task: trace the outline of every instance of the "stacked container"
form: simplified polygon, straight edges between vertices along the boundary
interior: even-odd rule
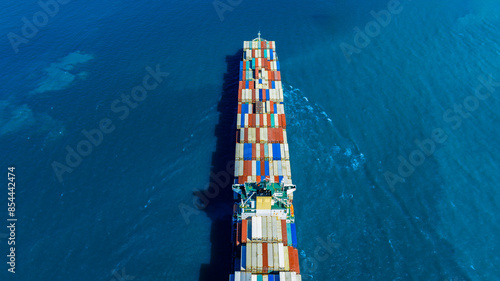
[[[251,41],[245,41],[243,45],[243,59],[240,64],[237,114],[236,123],[237,132],[236,136],[234,180],[235,185],[264,182],[292,185],[291,176],[289,146],[287,142],[285,108],[284,109],[280,66],[275,48],[275,42],[262,39],[260,37]],[[269,215],[261,215],[255,214],[249,217],[239,218],[235,215],[235,219],[233,235],[235,242],[234,249],[235,271],[230,276],[230,281],[252,281],[256,280],[275,281],[301,281],[295,221],[293,215],[293,206],[287,206],[282,209],[284,216],[278,215],[279,210]]]

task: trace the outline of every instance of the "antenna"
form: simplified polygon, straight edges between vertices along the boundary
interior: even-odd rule
[[[260,38],[261,34],[260,30],[259,29],[258,36],[258,40],[261,41],[261,36]]]

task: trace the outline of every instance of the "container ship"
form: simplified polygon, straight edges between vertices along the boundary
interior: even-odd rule
[[[232,238],[233,268],[229,277],[229,281],[301,281],[293,200],[293,194],[297,187],[292,184],[286,129],[286,121],[284,108],[280,66],[276,52],[275,42],[262,39],[259,31],[258,38],[248,41],[244,41],[242,62],[240,61],[235,159],[234,180],[232,187],[235,202],[233,211]]]

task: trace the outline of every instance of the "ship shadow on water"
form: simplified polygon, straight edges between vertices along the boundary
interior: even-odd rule
[[[217,138],[216,149],[212,156],[211,171],[209,177],[210,187],[194,195],[198,197],[199,202],[205,206],[203,210],[212,221],[210,234],[211,250],[210,263],[201,265],[199,281],[210,281],[227,280],[230,274],[232,259],[231,230],[233,198],[231,186],[234,180],[233,171],[235,148],[237,100],[239,74],[239,65],[242,55],[242,48],[234,54],[226,57],[227,70],[224,76],[222,95],[218,104],[217,109],[219,113],[219,120],[214,133]]]

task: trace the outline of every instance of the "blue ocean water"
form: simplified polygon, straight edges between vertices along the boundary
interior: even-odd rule
[[[1,280],[219,280],[206,272],[225,268],[220,259],[226,248],[224,220],[231,211],[227,188],[220,191],[204,210],[194,210],[195,190],[206,190],[213,172],[220,175],[223,159],[231,159],[231,121],[236,106],[229,95],[235,86],[233,66],[243,41],[253,39],[260,29],[264,38],[276,41],[284,84],[293,181],[298,186],[295,203],[303,280],[500,280],[499,160],[500,24],[500,4],[496,1],[308,1],[130,1],[98,1],[61,1],[44,20],[38,2],[3,1],[1,5],[0,29],[5,38],[0,46],[0,82],[4,88],[0,95],[0,143],[2,153],[0,169],[16,166],[16,274],[7,273],[7,229],[0,230]],[[106,119],[114,129],[79,162],[59,179],[53,168],[55,162],[67,165],[67,147],[74,150],[85,137],[81,130],[97,130]],[[122,101],[151,71],[169,72],[158,79],[158,86],[132,106]],[[34,14],[40,26],[37,31],[25,29],[26,34],[16,53],[8,37],[23,36],[24,17],[32,23]],[[378,14],[390,6],[393,12],[378,31],[371,10]],[[7,226],[7,188],[0,196]],[[373,35],[362,43],[357,28]],[[347,43],[352,53],[342,52]],[[186,217],[180,210],[192,211]]]

